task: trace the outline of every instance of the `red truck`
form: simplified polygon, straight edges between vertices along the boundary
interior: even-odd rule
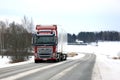
[[[41,61],[52,61],[57,62],[62,61],[67,59],[67,54],[63,53],[64,43],[65,45],[67,41],[67,37],[64,33],[60,33],[60,35],[57,29],[57,25],[36,25],[36,32],[37,33],[33,34],[33,38],[34,54],[34,62],[37,63]]]

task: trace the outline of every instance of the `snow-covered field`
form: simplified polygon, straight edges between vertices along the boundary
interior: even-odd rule
[[[100,74],[100,78],[99,76],[100,79],[95,79],[98,80],[120,80],[120,59],[113,59],[113,57],[120,57],[120,42],[100,42],[98,45],[100,46],[96,47],[96,49],[95,54],[97,55],[96,64],[97,68],[98,67],[99,71],[100,72],[95,74]]]
[[[77,59],[84,56],[82,53],[93,53],[97,55],[96,62],[95,66],[97,66],[97,72],[96,70],[95,72],[96,68],[94,70],[94,75],[97,75],[95,76],[99,75],[99,77],[95,77],[97,78],[94,80],[120,80],[120,59],[113,59],[111,58],[120,56],[120,42],[98,42],[98,46],[94,46],[96,45],[95,43],[87,45],[88,46],[84,45],[69,45],[66,47],[66,51],[64,52],[77,52],[79,55],[75,57],[70,57],[67,59]],[[0,57],[0,68],[10,66],[25,64],[32,62],[34,62],[34,58],[32,57],[29,61],[23,62],[12,64],[9,63],[10,59],[9,61],[9,58],[3,57],[5,58]]]

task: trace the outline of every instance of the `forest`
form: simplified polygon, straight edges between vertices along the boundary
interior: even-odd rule
[[[120,41],[120,32],[114,31],[101,31],[99,32],[80,32],[76,35],[77,34],[71,34],[69,33],[67,34],[68,38],[68,43],[74,43],[77,41],[75,40],[84,41],[82,42],[87,43],[99,41]]]
[[[31,42],[32,38],[32,32],[34,25],[33,27],[33,23],[32,18],[30,21],[27,17],[23,16],[25,17],[21,20],[21,23],[17,23],[13,22],[9,23],[6,21],[7,22],[3,21],[0,21],[0,55],[5,56],[10,56],[13,62],[17,62],[27,60],[29,56],[31,53],[32,48],[31,44],[32,40]]]

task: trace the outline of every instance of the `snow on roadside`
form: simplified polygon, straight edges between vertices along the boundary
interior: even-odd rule
[[[73,59],[71,60],[79,59],[85,56],[85,53],[94,53],[93,49],[94,48],[90,46],[92,45],[69,45],[65,48],[67,48],[65,52],[70,53],[72,52],[75,53],[79,54],[73,57],[69,57],[66,59]],[[84,54],[83,55],[83,53],[84,53]]]
[[[95,53],[97,56],[96,62],[95,66],[97,66],[98,72],[95,72],[94,75],[100,76],[98,78],[100,79],[94,79],[93,77],[93,80],[120,80],[120,75],[119,77],[120,71],[120,59],[114,59],[112,58],[118,56],[118,55],[120,52],[120,42],[99,42],[98,46],[99,44],[99,46],[95,48]]]
[[[97,61],[97,65],[99,69],[100,73],[99,74],[101,75],[101,79],[104,80],[120,80],[120,75],[119,77],[120,71],[120,60],[114,60],[110,58],[106,57],[108,56],[102,55],[98,55],[97,58],[96,63]]]
[[[66,47],[66,49],[67,47],[66,52],[70,52],[83,53],[94,53],[94,47],[96,46],[88,45],[69,45]]]
[[[85,54],[82,54],[78,53],[78,55],[73,57],[69,57],[66,59],[76,60],[74,59],[79,59],[85,56]]]
[[[9,57],[5,56],[2,58],[2,56],[0,56],[0,67],[2,65],[9,64],[9,60],[10,61]]]
[[[32,55],[31,58],[27,61],[16,63],[14,63],[10,64],[9,61],[10,63],[10,58],[7,58],[5,55],[3,59],[0,55],[0,68],[7,67],[15,66],[18,65],[27,64],[33,62],[34,57]]]

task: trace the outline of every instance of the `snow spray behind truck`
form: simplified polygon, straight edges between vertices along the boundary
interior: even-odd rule
[[[36,25],[36,32],[37,33],[33,34],[33,38],[34,54],[34,59],[35,63],[42,61],[53,61],[57,62],[62,61],[67,59],[67,54],[62,53],[64,52],[64,47],[67,43],[67,33],[63,32],[65,31],[60,29],[58,31],[57,27],[58,29],[57,25]]]

